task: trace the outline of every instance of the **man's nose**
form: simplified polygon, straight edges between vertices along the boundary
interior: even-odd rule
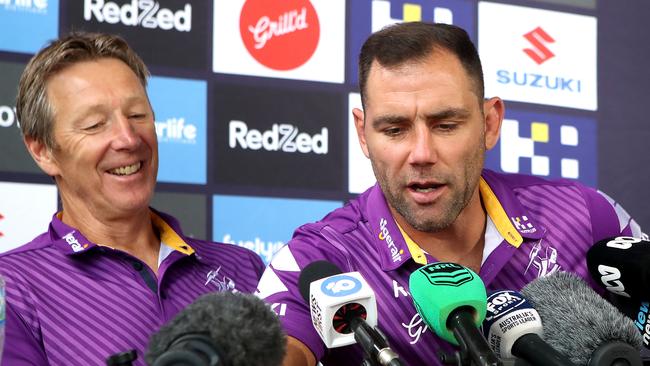
[[[121,116],[116,117],[115,122],[113,126],[114,137],[113,142],[113,148],[117,150],[125,149],[130,150],[135,148],[139,145],[141,141],[139,136],[132,122],[125,116]]]
[[[434,136],[432,134],[431,130],[426,126],[417,126],[414,131],[412,146],[409,157],[409,163],[415,165],[425,165],[434,164],[437,160],[437,156]]]

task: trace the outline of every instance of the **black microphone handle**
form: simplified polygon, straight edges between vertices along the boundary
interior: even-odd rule
[[[503,364],[489,346],[487,342],[474,323],[474,317],[468,308],[462,307],[453,311],[450,315],[447,321],[447,326],[452,330],[455,337],[463,349],[467,350],[468,353],[474,363],[479,366],[503,366]]]
[[[537,334],[530,333],[522,336],[515,341],[512,348],[512,354],[517,357],[527,360],[532,366],[576,366],[569,359],[569,358],[562,354],[552,347]]]
[[[402,366],[402,365],[397,356],[389,347],[385,339],[374,329],[369,325],[361,317],[354,317],[351,322],[351,326],[354,332],[354,337],[357,343],[361,345],[364,350],[371,360],[376,362],[383,366]]]
[[[639,351],[629,344],[624,342],[616,341],[611,341],[602,344],[593,352],[589,361],[588,366],[642,366],[643,363]]]
[[[131,362],[137,360],[137,354],[135,350],[131,348],[131,350],[114,354],[108,357],[106,361],[107,366],[131,366],[134,364]]]

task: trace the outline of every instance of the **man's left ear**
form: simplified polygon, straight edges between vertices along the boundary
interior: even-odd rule
[[[485,144],[486,150],[492,149],[496,144],[499,138],[501,126],[505,112],[505,106],[503,101],[499,97],[494,97],[484,101],[485,135]]]

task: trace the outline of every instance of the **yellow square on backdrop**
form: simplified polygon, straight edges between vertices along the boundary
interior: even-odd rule
[[[420,21],[422,20],[421,11],[421,6],[416,4],[407,3],[403,5],[403,14],[404,20],[405,22]]]
[[[549,131],[547,123],[537,122],[533,122],[531,125],[531,137],[533,141],[538,142],[542,142],[547,143],[549,140]]]

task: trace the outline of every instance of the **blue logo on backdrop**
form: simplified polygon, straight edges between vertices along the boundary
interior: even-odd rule
[[[321,285],[321,290],[325,295],[333,297],[341,297],[349,295],[356,293],[360,291],[362,286],[361,282],[357,279],[348,275],[342,274],[333,276],[325,280]]]
[[[476,1],[460,0],[373,0],[371,1],[350,1],[350,10],[352,22],[348,45],[348,82],[355,84],[358,80],[358,55],[363,44],[370,34],[390,24],[411,21],[424,21],[451,24],[459,26],[467,31],[476,45],[476,32],[475,28],[477,9]]]
[[[485,166],[491,169],[508,173],[519,173],[530,174],[548,178],[566,178],[580,181],[595,188],[597,181],[597,130],[595,121],[590,118],[579,117],[546,113],[536,113],[526,112],[510,109],[507,113],[502,125],[500,138],[497,146],[487,153]]]
[[[207,173],[206,129],[207,111],[207,83],[203,81],[157,77],[153,77],[149,79],[148,92],[155,115],[155,123],[159,146],[159,155],[160,159],[158,177],[158,181],[163,182],[205,184]]]
[[[306,223],[317,221],[334,209],[341,207],[341,202],[330,201],[232,196],[214,195],[213,200],[213,241],[235,244],[255,251],[265,263],[269,263],[273,254],[285,244],[291,237],[296,228]]]
[[[30,53],[35,53],[45,45],[45,43],[58,36],[59,0],[0,0],[0,50],[13,52]]]

